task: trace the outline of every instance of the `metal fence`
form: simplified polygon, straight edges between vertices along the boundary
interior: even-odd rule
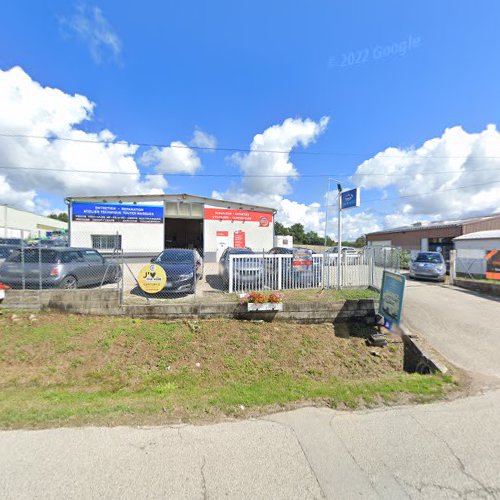
[[[69,293],[74,289],[118,290],[123,304],[163,304],[166,300],[178,302],[206,302],[222,300],[225,293],[243,293],[251,291],[276,290],[334,290],[337,286],[339,269],[341,288],[380,288],[384,269],[399,272],[401,252],[396,248],[367,247],[358,253],[343,255],[340,270],[336,253],[313,253],[299,258],[294,254],[274,254],[266,253],[236,254],[215,262],[205,262],[198,251],[191,249],[169,249],[158,260],[158,255],[123,255],[121,248],[121,234],[105,239],[99,238],[100,249],[90,247],[98,241],[90,235],[85,235],[81,242],[72,240],[73,247],[53,247],[50,242],[38,242],[36,246],[29,246],[24,242],[0,263],[0,281],[18,290],[44,290],[63,289]],[[147,290],[141,280],[147,279],[153,284],[158,279],[157,272],[166,274],[161,289],[152,292]],[[314,300],[314,294],[305,295],[303,300]],[[33,302],[37,300],[35,293],[29,300]],[[101,300],[96,293],[95,300]]]
[[[457,249],[455,254],[456,262],[455,266],[457,276],[484,279],[486,274],[486,251],[479,249]]]

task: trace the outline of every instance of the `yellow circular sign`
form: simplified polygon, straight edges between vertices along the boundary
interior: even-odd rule
[[[138,282],[141,289],[145,292],[149,294],[154,294],[160,292],[165,286],[167,281],[167,277],[165,272],[163,268],[156,264],[147,264],[141,268],[138,278]]]

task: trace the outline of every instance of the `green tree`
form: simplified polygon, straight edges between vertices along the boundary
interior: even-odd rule
[[[66,212],[62,212],[58,213],[53,213],[48,216],[50,218],[64,222],[68,223],[68,216]]]

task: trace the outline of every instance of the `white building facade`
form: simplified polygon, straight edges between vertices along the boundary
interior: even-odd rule
[[[454,243],[457,254],[456,270],[459,275],[481,276],[499,280],[499,277],[494,277],[493,274],[500,274],[500,269],[496,270],[500,257],[500,230],[489,230],[470,233],[454,238]]]
[[[6,205],[0,205],[0,237],[9,238],[17,238],[26,239],[38,237],[43,237],[52,232],[67,230],[68,224],[64,222],[47,217],[10,207]]]
[[[167,248],[194,248],[202,250],[206,262],[216,262],[226,247],[248,247],[255,251],[267,251],[273,247],[275,209],[257,206],[184,194],[170,194],[166,195],[149,195],[90,197],[67,197],[70,223],[70,246],[92,247],[104,252],[119,250],[128,255],[153,255]]]

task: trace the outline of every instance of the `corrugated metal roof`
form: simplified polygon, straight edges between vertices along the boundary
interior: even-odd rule
[[[488,230],[486,231],[481,231],[467,234],[454,238],[454,240],[465,240],[488,239],[500,239],[500,230]]]
[[[416,222],[416,223],[410,225],[387,229],[370,233],[365,236],[380,234],[418,231],[432,229],[439,229],[451,227],[459,227],[470,223],[474,223],[494,218],[500,218],[500,213],[496,213],[489,215],[470,218],[453,220],[429,221]]]

